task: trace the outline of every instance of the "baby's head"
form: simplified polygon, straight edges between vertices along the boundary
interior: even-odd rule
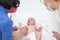
[[[29,17],[27,21],[27,25],[35,25],[35,19],[33,17]]]

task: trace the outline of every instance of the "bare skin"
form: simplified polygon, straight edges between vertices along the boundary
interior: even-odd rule
[[[60,34],[54,31],[52,32],[54,37],[58,40],[60,40]]]
[[[17,40],[23,36],[27,33],[27,28],[25,27],[23,27],[19,33],[15,36],[14,35],[13,40]]]
[[[37,40],[42,40],[42,35],[41,30],[42,32],[42,26],[41,28],[40,26],[38,31],[36,31],[36,36]]]
[[[36,30],[35,25],[36,23],[34,18],[31,17],[29,18],[28,19],[27,25],[32,25],[34,27],[30,29],[35,29],[35,31],[34,30],[30,31],[32,30],[27,31],[30,32],[28,31],[33,32],[31,31],[37,32],[35,33],[36,37],[36,40],[41,40],[41,35],[42,37],[41,30],[42,32],[42,27],[40,27],[37,29]],[[31,40],[29,38],[26,40]],[[29,26],[28,28],[30,28]]]
[[[40,27],[38,32],[37,30],[36,33],[36,40],[42,40],[42,35],[41,30],[42,32],[42,27]],[[29,40],[31,39],[26,39]]]
[[[47,7],[48,5],[53,9],[58,9],[60,4],[60,0],[44,0],[45,2],[44,3]]]
[[[27,34],[28,28],[26,27],[20,28],[21,31],[15,36],[14,35],[13,40],[17,40],[23,36]],[[36,31],[36,40],[41,40],[41,35],[42,37],[41,30],[42,32],[42,27],[39,27]],[[35,25],[35,20],[32,19],[34,18],[29,18],[28,23],[26,24],[31,25]],[[14,31],[17,31],[18,30],[17,26],[14,26]],[[23,24],[19,23],[19,26],[22,27],[22,25]],[[31,40],[29,38],[26,40]]]
[[[23,36],[27,33],[27,27],[25,27],[21,28],[21,31],[15,36],[14,36],[12,40],[17,40]],[[37,30],[36,33],[36,37],[37,39],[35,40],[41,40],[42,35],[41,30],[42,32],[42,27],[40,27],[38,32]],[[15,30],[13,31],[16,31],[17,27],[15,25]],[[30,40],[29,38],[28,40]]]

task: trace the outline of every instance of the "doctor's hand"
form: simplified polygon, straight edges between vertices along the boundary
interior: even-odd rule
[[[52,32],[54,37],[59,40],[60,40],[60,34],[54,31]]]
[[[14,26],[13,29],[13,31],[17,31],[18,30],[17,26]]]
[[[27,29],[28,28],[25,27],[21,28],[21,29],[16,36],[13,37],[13,40],[17,40],[23,36],[27,33]]]

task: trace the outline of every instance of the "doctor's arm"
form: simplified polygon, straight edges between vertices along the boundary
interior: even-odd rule
[[[27,28],[25,27],[23,27],[17,35],[13,37],[13,40],[17,40],[23,36],[27,33]]]

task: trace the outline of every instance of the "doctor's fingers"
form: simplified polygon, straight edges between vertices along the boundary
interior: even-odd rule
[[[52,32],[54,37],[58,39],[60,39],[60,34],[54,31]]]
[[[28,28],[24,27],[19,31],[23,34],[26,34],[27,33],[27,29]]]

